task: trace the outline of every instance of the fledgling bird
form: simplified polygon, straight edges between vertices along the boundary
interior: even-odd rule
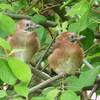
[[[21,51],[19,50],[19,51],[14,53],[14,56],[26,62],[30,62],[30,61],[32,57],[38,50],[40,45],[39,40],[36,33],[29,30],[34,29],[40,26],[34,23],[32,23],[32,21],[25,19],[21,19],[23,20],[18,21],[16,27],[16,32],[15,34],[8,37],[8,41],[12,47],[12,48],[17,49],[22,49]]]
[[[64,33],[60,33],[62,34],[58,37],[53,46],[53,51],[48,58],[48,61],[50,68],[58,74],[60,73],[69,74],[75,74],[75,73],[81,65],[83,61],[83,52],[80,46],[79,47],[79,42],[78,42],[81,38],[80,36],[80,38],[75,35],[75,33],[69,32],[62,32]]]

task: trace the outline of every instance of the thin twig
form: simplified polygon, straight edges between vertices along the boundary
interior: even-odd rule
[[[84,53],[85,54],[92,49],[98,44],[96,42],[88,48]]]
[[[57,23],[53,21],[47,20],[45,24],[45,25],[53,27],[57,26]]]
[[[41,9],[41,14],[44,14],[45,13],[50,9],[60,6],[62,4],[55,4],[57,5],[53,5],[49,7],[45,8],[42,10]]]
[[[100,5],[93,5],[92,9],[96,14],[100,14],[100,9],[99,11],[96,9],[100,7]]]
[[[32,66],[31,64],[30,66],[31,68],[33,73],[37,76],[43,79],[43,80],[47,80],[48,79],[52,77],[47,74],[47,73],[40,71]]]
[[[34,4],[34,1],[32,1],[32,3],[30,7],[25,10],[25,13],[31,10],[40,0],[36,0]]]
[[[7,96],[7,100],[12,100],[13,98],[20,97],[20,95],[16,94],[15,95],[9,96]]]
[[[50,48],[54,42],[58,34],[56,33],[54,34],[56,34],[52,41],[45,52],[44,53],[41,57],[37,64],[36,64],[35,68],[38,68],[43,59],[46,55],[48,52]]]
[[[57,75],[41,83],[31,88],[30,87],[29,93],[35,92],[37,90],[45,86],[50,83],[51,83],[56,80],[62,77],[63,77],[64,73],[61,73]]]
[[[12,1],[7,0],[7,1],[12,7]]]
[[[88,61],[84,59],[83,62],[89,69],[93,69],[94,68]]]
[[[61,73],[53,77],[48,79],[49,80],[44,81],[37,85],[29,89],[29,94],[36,91],[37,90],[44,87],[50,83],[51,83],[56,80],[62,77],[63,77],[64,73]],[[16,97],[20,97],[22,95],[16,94],[12,96],[8,96],[7,98],[9,99],[7,100],[12,99]]]
[[[10,13],[4,12],[2,12],[3,14],[11,17],[15,19],[31,19],[31,17],[27,15],[17,14]]]
[[[88,96],[89,100],[91,98],[94,93],[95,91],[96,93],[96,90],[100,87],[100,83],[96,84],[95,84],[90,93]]]

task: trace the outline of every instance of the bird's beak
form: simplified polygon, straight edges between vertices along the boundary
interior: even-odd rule
[[[76,40],[80,40],[79,41],[85,38],[86,38],[86,36],[80,35],[81,36],[77,36]]]
[[[31,27],[32,29],[37,28],[41,27],[39,26],[41,25],[33,23]]]

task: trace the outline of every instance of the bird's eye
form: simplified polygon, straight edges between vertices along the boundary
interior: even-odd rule
[[[71,37],[73,40],[74,36],[74,35],[72,35]]]
[[[74,39],[75,36],[74,35],[70,35],[69,39],[70,37],[70,39]]]
[[[72,42],[74,42],[76,37],[75,35],[70,35],[69,40]]]
[[[28,24],[27,22],[26,27],[30,26],[29,22]]]

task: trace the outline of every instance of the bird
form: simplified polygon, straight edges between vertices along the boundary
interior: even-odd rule
[[[49,67],[56,73],[58,74],[62,73],[71,75],[76,73],[80,67],[83,61],[83,52],[82,48],[81,48],[79,43],[80,39],[84,38],[84,36],[79,36],[81,37],[77,36],[74,32],[62,32],[57,38],[55,41],[55,43],[53,45],[53,50],[51,54],[49,55],[48,60]]]
[[[30,62],[34,54],[39,50],[40,46],[39,38],[38,37],[36,33],[31,31],[32,29],[34,30],[36,28],[40,27],[40,25],[34,23],[30,20],[26,19],[23,19],[19,20],[16,24],[16,30],[15,34],[8,36],[7,42],[8,41],[12,48],[16,50],[17,49],[19,49],[19,51],[14,52],[14,53],[13,55],[18,58],[22,60],[22,61],[29,62]]]

